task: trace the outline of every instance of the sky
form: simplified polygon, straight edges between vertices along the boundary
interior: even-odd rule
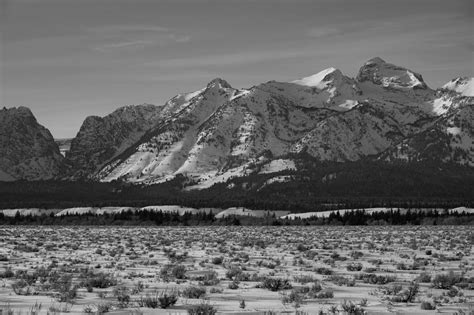
[[[429,86],[435,88],[458,76],[474,76],[473,0],[184,0],[0,0],[0,107],[28,106],[39,122],[48,128],[56,138],[74,137],[83,121],[89,115],[103,116],[124,105],[148,103],[162,105],[176,94],[200,89],[215,77],[223,78],[236,88],[246,88],[269,80],[288,81],[311,75],[332,66],[353,78],[366,60],[378,56],[387,61],[420,72]]]

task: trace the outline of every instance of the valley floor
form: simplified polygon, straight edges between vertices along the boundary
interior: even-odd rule
[[[431,314],[435,312],[466,314],[474,310],[474,252],[472,248],[474,236],[471,226],[400,226],[246,227],[240,226],[202,227],[87,227],[3,226],[0,230],[0,308],[5,315],[9,309],[15,314],[36,311],[41,314],[104,312],[119,314],[186,314],[193,306],[205,304],[223,314],[277,314],[282,313],[317,314],[320,310],[326,314],[342,314],[344,308],[363,309],[370,314]],[[169,305],[165,310],[159,307],[167,301]]]

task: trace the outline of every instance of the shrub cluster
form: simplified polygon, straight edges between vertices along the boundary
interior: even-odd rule
[[[274,292],[282,290],[287,290],[292,288],[292,286],[289,281],[288,279],[276,278],[271,278],[268,277],[264,278],[260,286],[261,287],[269,290]]]

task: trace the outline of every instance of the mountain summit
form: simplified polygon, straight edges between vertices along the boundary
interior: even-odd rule
[[[290,82],[301,85],[312,87],[316,87],[322,90],[327,87],[327,83],[332,82],[336,76],[336,78],[342,77],[341,71],[332,67],[330,67],[314,75],[297,80]]]
[[[207,86],[208,88],[214,86],[216,86],[220,88],[224,88],[231,89],[232,87],[228,82],[220,78],[216,78],[212,80],[207,84]]]
[[[379,57],[375,57],[367,61],[360,69],[356,79],[359,82],[363,82],[368,81],[386,88],[393,88],[398,89],[403,88],[424,89],[428,88],[421,75],[411,70],[388,63]]]

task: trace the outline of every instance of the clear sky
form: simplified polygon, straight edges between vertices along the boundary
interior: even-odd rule
[[[313,74],[333,65],[352,78],[366,60],[378,55],[389,62],[409,68],[422,74],[429,86],[435,88],[457,76],[473,76],[473,12],[474,0],[221,0],[217,1],[193,0],[0,0],[0,63],[0,105],[9,107],[22,105],[30,107],[38,120],[58,138],[75,136],[84,118],[89,115],[104,115],[123,105],[144,103],[161,104],[178,93],[200,89],[215,77],[221,77],[235,87],[246,87],[271,80],[288,81]]]

